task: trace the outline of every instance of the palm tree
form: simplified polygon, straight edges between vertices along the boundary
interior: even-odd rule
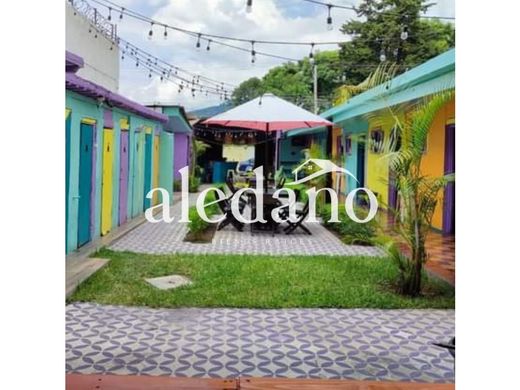
[[[454,175],[447,175],[439,177],[429,177],[422,174],[421,163],[429,131],[436,114],[444,105],[454,97],[454,90],[446,90],[432,95],[416,104],[411,111],[402,116],[405,120],[400,120],[398,113],[392,108],[388,108],[395,122],[394,128],[396,133],[393,138],[386,141],[383,146],[385,153],[382,160],[388,163],[394,178],[399,200],[399,210],[388,209],[399,220],[394,226],[394,231],[407,248],[402,252],[400,244],[387,237],[381,237],[382,246],[390,257],[398,266],[400,278],[399,283],[400,292],[414,297],[421,293],[422,269],[427,259],[425,245],[427,234],[431,228],[431,223],[434,211],[439,199],[439,193],[449,182],[454,180]],[[379,66],[366,80],[357,85],[345,85],[335,90],[334,105],[341,104],[358,94],[375,87],[383,89],[396,73],[397,67],[393,64]],[[367,116],[376,117],[379,113]],[[400,108],[409,110],[410,106]]]
[[[383,246],[389,255],[396,263],[399,269],[400,275],[399,285],[401,293],[412,296],[418,296],[421,291],[422,268],[427,259],[427,253],[425,247],[426,237],[431,228],[431,223],[434,211],[438,203],[440,191],[450,182],[454,180],[453,174],[436,177],[425,176],[420,169],[429,131],[436,115],[442,107],[454,97],[454,89],[436,93],[420,101],[401,121],[397,114],[390,109],[395,122],[395,130],[398,136],[391,142],[386,142],[384,146],[385,154],[382,158],[388,160],[389,166],[393,173],[399,200],[400,211],[389,210],[395,214],[397,220],[394,231],[406,247],[407,251],[401,251],[398,243],[389,239]],[[400,148],[396,150],[396,139],[400,139]]]
[[[194,176],[196,175],[197,167],[198,167],[197,162],[198,157],[202,155],[202,154],[211,146],[206,143],[202,141],[198,140],[196,140],[193,136],[192,140],[191,159],[192,164],[191,165],[191,175]]]

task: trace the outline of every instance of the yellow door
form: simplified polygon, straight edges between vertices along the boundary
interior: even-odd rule
[[[157,188],[159,185],[159,136],[155,134],[154,138],[153,149],[154,149],[153,154],[153,184],[152,188]],[[154,205],[158,204],[159,200],[159,194],[156,192],[154,192],[152,201],[153,205]]]
[[[103,136],[103,153],[102,186],[102,203],[101,208],[102,212],[101,219],[101,234],[104,235],[110,231],[112,223],[112,193],[113,171],[113,129],[104,129]]]

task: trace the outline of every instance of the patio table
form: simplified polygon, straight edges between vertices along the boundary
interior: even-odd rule
[[[256,232],[271,232],[273,235],[277,233],[278,223],[274,221],[271,215],[272,210],[281,205],[280,201],[272,196],[276,189],[272,189],[272,191],[268,190],[268,193],[263,193],[263,213],[264,219],[268,222],[264,223],[259,222],[251,223],[251,234],[254,234]],[[256,215],[255,199],[253,194],[249,194],[249,201],[251,209],[251,215],[252,219],[255,219],[257,214]]]

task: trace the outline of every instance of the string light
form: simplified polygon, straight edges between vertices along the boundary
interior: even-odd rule
[[[246,5],[246,11],[247,13],[251,13],[252,11],[252,0],[247,0]]]
[[[311,63],[314,63],[314,52],[313,54],[314,48],[314,43],[311,43],[311,47],[310,51],[309,56],[308,56]]]
[[[123,17],[123,12],[124,14],[125,8],[123,7],[121,7],[120,15],[119,16],[119,20],[122,21]]]
[[[112,18],[111,15],[112,8],[110,7],[108,7],[108,13],[109,11],[108,16],[108,21],[111,21]]]
[[[256,61],[256,52],[254,48],[255,41],[251,41],[251,62],[253,65]]]
[[[165,41],[167,38],[168,33],[167,32],[167,27],[165,24],[164,29],[164,33],[163,35]]]
[[[206,51],[210,51],[210,44],[212,40],[210,38],[207,43]]]
[[[384,48],[382,48],[380,52],[380,56],[379,58],[381,62],[387,61],[386,60],[386,56]]]
[[[199,32],[196,44],[196,49],[199,50],[200,50],[200,45],[201,47],[200,41],[201,35]]]
[[[403,27],[400,37],[402,41],[403,39],[403,41],[407,40],[408,36],[408,28],[407,26],[403,26]]]
[[[153,35],[153,28],[154,24],[155,23],[151,22],[151,26],[148,34],[148,39],[151,40]]]
[[[331,31],[332,29],[333,31],[333,27],[331,13],[332,5],[330,4],[327,5],[328,9],[327,26],[327,30]]]

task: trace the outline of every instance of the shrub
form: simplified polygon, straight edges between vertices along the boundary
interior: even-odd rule
[[[174,179],[173,188],[174,192],[179,192],[183,189],[182,188],[181,180],[179,179],[175,180]]]
[[[328,228],[338,233],[341,237],[342,241],[347,244],[368,245],[374,245],[374,241],[376,237],[377,229],[377,224],[374,219],[366,223],[358,223],[349,218],[345,211],[342,207],[339,207],[338,214],[338,218],[340,222],[329,222],[331,215],[331,209],[330,205],[327,205],[322,208],[321,213],[324,225]],[[362,219],[367,215],[367,211],[361,208],[356,208],[355,212],[358,218]]]
[[[196,236],[204,232],[211,224],[205,221],[199,216],[196,206],[191,206],[188,211],[189,216],[188,231]],[[217,204],[214,204],[205,208],[208,219],[219,213],[219,208]],[[206,203],[216,200],[214,192],[209,192],[206,198]]]
[[[198,192],[200,183],[201,181],[200,177],[194,175],[190,175],[189,178],[189,191],[190,193],[194,193]]]

